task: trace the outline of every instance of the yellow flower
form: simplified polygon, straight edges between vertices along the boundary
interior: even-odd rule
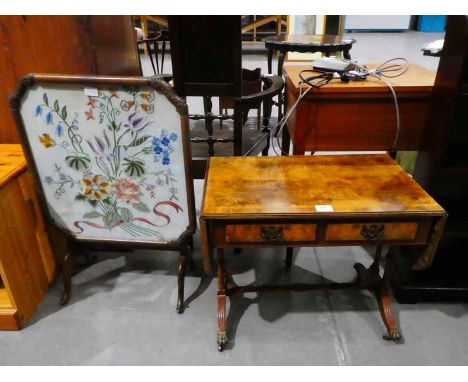
[[[38,137],[41,143],[44,147],[49,148],[55,146],[55,141],[51,138],[49,134],[45,133]]]
[[[101,200],[105,198],[109,195],[111,187],[110,183],[105,178],[100,175],[89,175],[91,176],[86,176],[81,179],[81,182],[83,194],[91,200]]]

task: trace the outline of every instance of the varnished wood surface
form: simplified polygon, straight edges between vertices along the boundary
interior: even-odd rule
[[[444,214],[444,210],[388,155],[327,155],[323,156],[261,157],[233,157],[229,158],[215,157],[211,158],[205,188],[205,195],[200,217],[209,219],[223,218],[238,219],[252,217],[261,218],[304,215],[313,217],[326,216],[329,212],[317,212],[314,205],[332,205],[335,216],[359,216],[380,213],[388,215]]]
[[[134,32],[131,16],[116,15],[112,16],[61,16],[57,15],[37,16],[16,16],[0,16],[0,45],[2,49],[0,56],[0,113],[3,122],[0,128],[0,143],[19,143],[19,138],[8,104],[7,97],[14,92],[19,80],[25,75],[32,72],[71,74],[140,75]]]
[[[398,92],[420,92],[431,93],[435,80],[436,72],[424,68],[414,64],[409,64],[408,71],[399,77],[386,79],[394,88]],[[331,82],[323,87],[311,90],[308,94],[315,93],[321,93],[325,94],[338,93],[381,92],[388,93],[388,86],[377,79],[369,76],[366,81],[352,81],[345,83],[338,79]],[[299,84],[300,80],[299,73],[303,70],[308,69],[312,69],[312,64],[306,65],[285,65],[283,69],[287,85],[291,86],[298,91],[300,87]],[[375,68],[378,64],[368,64],[368,68]],[[309,88],[306,83],[301,86],[305,89]],[[311,76],[319,72],[314,72],[306,75]]]
[[[0,277],[3,285],[0,289],[0,329],[20,329],[33,313],[47,291],[49,284],[53,281],[55,274],[55,262],[38,203],[33,189],[32,182],[20,145],[0,145]]]
[[[418,227],[418,223],[414,222],[407,222],[403,223],[399,222],[400,223],[385,223],[381,224],[363,223],[328,224],[326,231],[326,241],[356,241],[365,239],[370,240],[373,239],[366,238],[363,233],[363,229],[374,226],[378,227],[382,226],[382,231],[381,240],[412,240],[416,238]]]
[[[18,144],[4,144],[0,146],[0,187],[4,185],[11,178],[27,169],[27,164],[23,154],[22,147]]]
[[[369,77],[366,81],[351,81],[346,83],[336,79],[321,88],[309,90],[289,119],[287,126],[293,145],[293,153],[301,155],[306,151],[361,151],[378,150],[387,151],[391,149],[396,137],[396,116],[394,100],[388,86],[375,78]],[[400,115],[400,131],[396,149],[401,150],[417,150],[421,147],[423,133],[431,114],[430,103],[435,73],[410,63],[408,71],[399,77],[387,79],[393,85],[397,95]],[[299,72],[304,69],[310,69],[311,65],[294,66],[290,65],[285,67],[286,87],[286,109],[290,109],[297,99],[299,92]]]

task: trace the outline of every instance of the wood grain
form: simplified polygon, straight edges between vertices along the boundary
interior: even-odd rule
[[[336,216],[362,215],[380,213],[397,215],[435,213],[443,215],[444,211],[398,164],[387,155],[339,155],[275,157],[236,157],[232,158],[213,157],[210,162],[208,176],[205,186],[205,198],[201,213],[201,217],[213,219],[227,217],[239,219],[251,216],[257,217],[296,216],[318,216],[326,214],[315,211],[315,205],[331,205]]]
[[[365,237],[362,233],[364,228],[368,226],[372,226],[373,223],[368,223],[338,224],[329,224],[327,227],[326,240],[331,241],[347,241],[368,240],[372,240]],[[379,224],[383,227],[381,240],[411,240],[415,239],[418,229],[418,223],[411,223],[387,223]]]
[[[396,136],[396,115],[393,97],[387,85],[374,78],[369,77],[367,81],[354,81],[347,83],[335,80],[323,87],[309,91],[288,120],[288,131],[293,143],[295,154],[302,154],[306,151],[317,151],[390,150]],[[408,71],[400,77],[388,79],[396,91],[400,112],[401,126],[397,146],[398,150],[416,150],[422,145],[422,137],[430,112],[429,108],[431,94],[434,83],[435,73],[415,65],[410,65]],[[286,88],[286,109],[290,109],[298,97],[299,91],[299,72],[311,66],[285,66]]]

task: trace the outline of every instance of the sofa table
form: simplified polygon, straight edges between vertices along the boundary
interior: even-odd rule
[[[359,286],[374,291],[387,332],[384,339],[398,341],[401,336],[392,312],[389,290],[389,262],[385,262],[384,271],[381,277],[379,265],[384,245],[419,245],[423,248],[413,266],[420,268],[429,266],[445,223],[446,213],[395,161],[385,154],[373,155],[345,155],[262,157],[212,157],[209,162],[200,217],[200,225],[204,270],[210,273],[213,250],[217,249],[217,267],[218,285],[217,300],[218,322],[217,350],[223,350],[227,343],[226,328],[226,297],[236,293],[283,290],[305,290],[329,288],[335,289]],[[290,267],[294,247],[365,245],[375,245],[377,249],[374,262],[367,268],[360,264],[354,266],[358,274],[358,281],[346,283],[237,286],[227,276],[223,259],[223,248],[286,247],[286,268]]]

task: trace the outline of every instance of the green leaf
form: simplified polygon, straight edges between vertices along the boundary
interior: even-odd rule
[[[149,136],[143,136],[139,138],[134,140],[131,144],[126,147],[134,147],[138,146],[142,144],[151,137]]]
[[[65,121],[67,117],[67,112],[66,107],[65,105],[62,109],[61,113],[62,115],[62,117]]]
[[[75,197],[75,200],[85,200],[87,199],[85,195],[81,194],[77,194]]]
[[[91,219],[93,218],[97,218],[102,216],[99,212],[95,211],[88,211],[90,212],[86,212],[83,216],[83,218]]]
[[[88,201],[92,207],[96,207],[98,201],[96,200],[94,200],[88,199]]]
[[[115,226],[120,220],[119,216],[114,212],[110,211],[112,212],[108,212],[107,214],[103,216],[103,221],[105,226],[110,229],[111,228]]]
[[[49,106],[48,105],[48,98],[46,93],[43,94],[43,98],[45,105]]]
[[[145,162],[141,160],[135,159],[124,158],[124,162],[123,164],[124,170],[127,175],[127,176],[135,178],[136,177],[140,177],[146,173],[145,166]]]
[[[111,200],[108,198],[106,198],[101,201],[104,203],[110,205],[112,205]]]
[[[82,153],[75,153],[65,157],[65,160],[68,166],[73,169],[78,171],[82,171],[87,169],[90,167],[91,163],[91,159],[88,154]]]
[[[120,208],[120,215],[123,221],[126,222],[130,222],[133,220],[133,216],[131,212],[128,208]]]
[[[150,210],[147,206],[147,205],[141,202],[137,203],[133,203],[132,206],[132,207],[141,212],[150,212]]]
[[[59,106],[58,100],[55,100],[54,103],[54,108],[57,113],[58,113],[60,109]]]

